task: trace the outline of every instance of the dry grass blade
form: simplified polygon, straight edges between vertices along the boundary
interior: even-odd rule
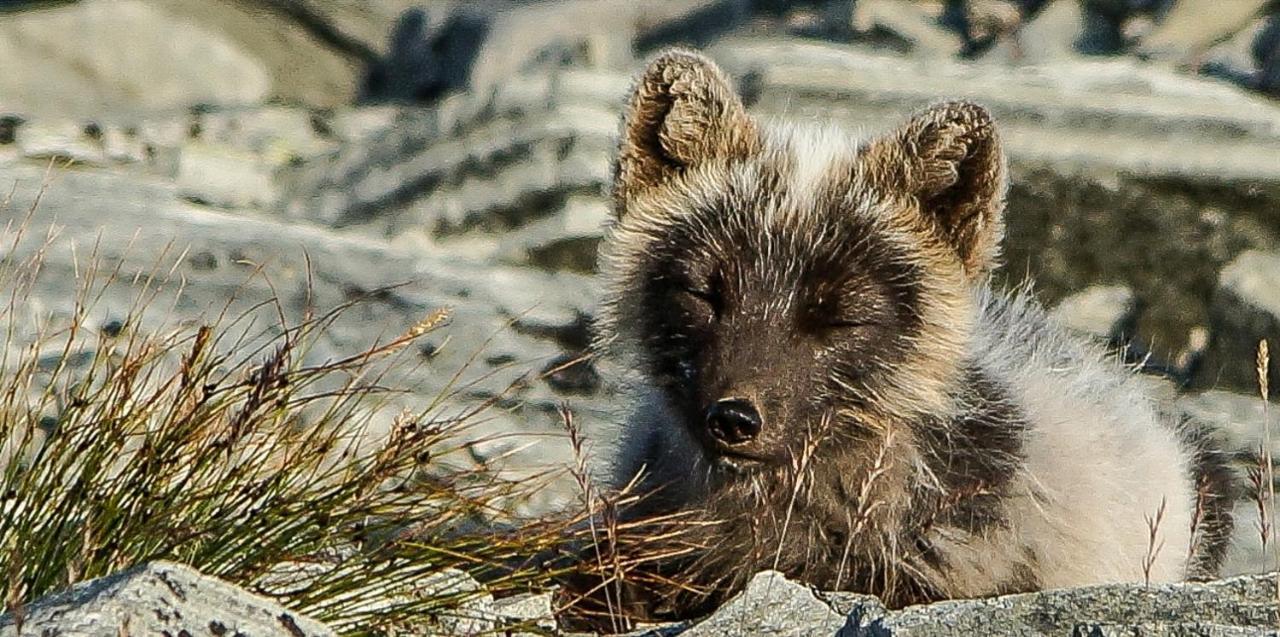
[[[1272,546],[1273,556],[1273,569],[1277,571],[1277,603],[1280,604],[1280,547],[1276,547],[1272,517],[1276,510],[1276,500],[1273,451],[1269,418],[1269,368],[1270,362],[1268,341],[1262,338],[1258,345],[1255,366],[1263,412],[1263,426],[1262,448],[1258,454],[1260,466],[1254,486],[1260,517],[1260,532],[1263,536],[1262,541],[1263,555],[1267,554],[1268,540]],[[1265,481],[1265,500],[1264,495],[1261,481]]]
[[[610,507],[608,527],[616,531],[606,538],[602,538],[603,531],[597,527],[599,521],[595,508],[597,497],[590,475],[588,459],[582,434],[574,420],[572,411],[567,406],[561,405],[560,412],[562,423],[568,434],[576,463],[571,472],[580,490],[586,512],[587,530],[589,534],[597,572],[601,580],[600,588],[605,602],[605,609],[612,631],[618,633],[631,628],[630,622],[621,611],[621,583],[622,569],[618,566],[616,546],[613,539],[616,535],[617,521],[616,508]],[[615,556],[607,561],[606,556]],[[615,567],[610,568],[607,563]]]
[[[1151,571],[1164,544],[1164,540],[1160,536],[1159,532],[1166,510],[1167,500],[1162,496],[1160,504],[1154,515],[1143,514],[1148,528],[1148,545],[1146,554],[1143,559],[1142,568],[1144,579],[1144,584],[1149,586],[1151,582]]]

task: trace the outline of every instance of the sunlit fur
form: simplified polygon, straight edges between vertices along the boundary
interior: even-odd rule
[[[746,114],[719,69],[696,53],[673,52],[657,59],[638,83],[625,121],[615,189],[617,216],[600,255],[606,298],[598,323],[599,347],[625,363],[634,403],[608,467],[617,486],[639,480],[650,496],[632,515],[694,510],[713,523],[693,533],[694,554],[656,568],[684,586],[654,593],[654,614],[689,615],[716,603],[762,568],[776,568],[821,588],[875,593],[892,605],[1105,582],[1165,582],[1211,575],[1221,560],[1229,526],[1230,486],[1213,453],[1182,425],[1162,421],[1141,380],[1091,343],[1078,340],[1050,321],[1025,291],[1009,295],[992,291],[989,280],[1003,226],[1004,162],[990,117],[977,106],[953,102],[925,111],[891,134],[863,139],[833,126],[757,121]],[[749,451],[765,461],[739,461],[709,448],[699,433],[706,405],[729,396],[748,398],[760,406],[766,424]],[[1148,519],[1160,519],[1153,544]],[[714,302],[699,300],[709,285]]]

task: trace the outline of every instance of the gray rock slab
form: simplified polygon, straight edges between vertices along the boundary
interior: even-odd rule
[[[1050,2],[1005,39],[997,44],[983,57],[984,61],[996,61],[1013,64],[1055,64],[1063,60],[1078,59],[1081,54],[1075,49],[1075,40],[1079,36],[1084,18],[1081,2]]]
[[[766,571],[754,576],[744,591],[728,601],[710,617],[679,634],[689,637],[706,637],[726,635],[767,635],[803,637],[818,635],[834,635],[846,622],[845,617],[819,598],[807,587],[791,581],[778,572]]]
[[[1220,573],[1224,576],[1267,573],[1280,569],[1280,555],[1274,542],[1270,540],[1264,545],[1261,534],[1262,513],[1254,499],[1250,497],[1238,501],[1233,511],[1234,528],[1230,546]],[[1267,515],[1270,519],[1270,529],[1277,529],[1280,518],[1271,502],[1264,498]]]
[[[488,0],[481,0],[469,3],[458,0],[252,0],[246,3],[261,13],[264,9],[303,16],[312,31],[332,33],[347,43],[347,47],[371,55],[385,55],[390,36],[397,22],[406,11],[420,8],[425,10],[433,28],[440,26],[454,8],[467,4],[499,6],[504,3]]]
[[[201,142],[251,153],[274,166],[303,160],[335,150],[339,141],[351,139],[326,126],[326,119],[320,114],[307,108],[275,106],[256,106],[251,108],[233,108],[207,109],[190,117],[190,129]],[[371,114],[385,113],[385,109],[369,108]],[[348,109],[342,112],[349,114],[357,109]]]
[[[241,208],[264,207],[273,204],[277,196],[273,180],[271,167],[260,158],[252,155],[196,143],[183,146],[178,164],[176,183],[181,197],[218,208]]]
[[[1175,402],[1175,408],[1197,421],[1210,425],[1219,437],[1220,443],[1230,453],[1251,458],[1256,456],[1268,434],[1272,443],[1271,452],[1280,459],[1280,410],[1274,402],[1268,406],[1264,406],[1259,396],[1219,390],[1210,390],[1179,396]]]
[[[304,5],[329,6],[344,4],[341,0],[326,0],[312,3],[299,0],[249,0],[241,2],[192,2],[188,0],[145,0],[174,16],[197,24],[220,35],[265,70],[270,82],[267,91],[268,98],[317,107],[336,107],[351,103],[357,92],[365,59],[341,43],[327,37],[323,20],[309,20]],[[352,8],[363,8],[363,18],[375,17],[382,5],[394,2],[401,5],[422,4],[422,0],[351,0]],[[376,26],[387,30],[376,34],[383,43],[390,31],[390,21]]]
[[[247,327],[250,338],[240,351],[259,346],[277,332],[276,297],[288,321],[298,321],[310,305],[318,314],[347,303],[355,303],[327,328],[314,348],[305,354],[310,364],[336,359],[397,337],[437,309],[450,308],[450,322],[403,351],[382,383],[406,390],[385,405],[391,414],[404,408],[419,412],[435,404],[431,415],[446,419],[483,407],[457,440],[480,445],[466,461],[515,472],[562,467],[573,459],[556,408],[567,400],[585,431],[604,430],[614,389],[603,383],[589,385],[555,382],[541,374],[555,359],[577,356],[585,344],[585,323],[594,312],[595,284],[589,276],[496,265],[446,251],[424,251],[378,238],[304,223],[289,223],[245,209],[214,210],[182,200],[183,189],[162,178],[104,170],[54,171],[29,222],[29,237],[9,256],[19,261],[33,256],[53,229],[27,308],[33,314],[17,340],[33,339],[40,326],[65,323],[75,315],[78,286],[94,263],[100,281],[119,269],[115,283],[87,310],[89,328],[98,329],[131,316],[131,307],[151,276],[160,290],[149,311],[132,315],[135,327],[148,330],[215,322],[225,306],[224,329],[237,319],[233,334]],[[45,184],[46,169],[18,162],[0,166],[0,183],[14,195],[5,216],[22,220]],[[535,509],[548,510],[562,506],[572,491],[549,487]],[[498,448],[484,444],[496,438],[511,444]]]
[[[1158,25],[1139,43],[1139,52],[1146,56],[1165,58],[1180,62],[1186,62],[1193,56],[1203,53],[1211,46],[1230,37],[1245,28],[1265,10],[1269,3],[1265,0],[1238,0],[1226,3],[1215,0],[1181,0],[1170,4],[1170,8]]]
[[[1192,78],[1158,67],[1144,67],[1128,60],[1064,62],[1048,67],[1013,67],[942,60],[914,60],[862,52],[852,48],[790,41],[729,39],[711,48],[711,53],[738,77],[753,74],[757,111],[803,116],[817,113],[864,126],[880,127],[898,121],[906,113],[940,99],[968,98],[979,101],[992,110],[1002,128],[1004,145],[1015,160],[1032,158],[1070,162],[1086,162],[1149,174],[1206,172],[1221,177],[1277,179],[1280,167],[1266,159],[1280,150],[1280,106],[1224,83]],[[901,77],[928,77],[930,81],[902,82]],[[1211,147],[1224,139],[1235,139],[1236,145]],[[1137,144],[1117,143],[1123,140],[1142,140]]]
[[[1126,286],[1093,286],[1064,299],[1051,311],[1051,315],[1062,324],[1071,330],[1105,340],[1116,338],[1132,328],[1133,322],[1136,318],[1137,304],[1133,291]]]
[[[746,590],[705,619],[687,629],[675,624],[645,634],[714,635],[833,635],[841,637],[940,637],[979,635],[1035,636],[1040,635],[1273,635],[1280,617],[1275,574],[1244,576],[1206,583],[1186,583],[1166,585],[1119,584],[1055,590],[982,599],[945,601],[888,612],[876,598],[848,593],[817,593],[775,572],[762,572],[752,579]]]
[[[465,572],[455,569],[446,569],[426,578],[413,592],[414,596],[427,599],[434,598],[457,597],[463,598],[460,604],[446,612],[442,613],[434,619],[434,630],[443,635],[475,635],[492,632],[496,628],[498,617],[494,611],[492,595],[485,591],[482,585]]]
[[[0,95],[5,95],[5,108],[29,114],[99,116],[105,111],[130,111],[185,107],[202,103],[243,104],[259,102],[270,93],[271,77],[262,64],[220,33],[139,0],[90,0],[7,14],[0,23],[0,59],[5,60],[5,72],[0,75]],[[128,46],[121,46],[121,37],[127,33]]]
[[[949,57],[960,53],[965,41],[961,35],[944,27],[939,23],[940,3],[928,3],[909,0],[863,0],[854,3],[853,26],[856,31],[868,36],[874,29],[885,29],[905,42],[912,56]]]
[[[1261,339],[1267,339],[1271,350],[1270,383],[1273,392],[1280,390],[1280,252],[1256,251],[1251,250],[1241,254],[1219,272],[1218,285],[1210,305],[1210,341],[1206,359],[1196,382],[1203,387],[1222,387],[1245,391],[1257,391],[1256,353]]]
[[[86,124],[68,120],[50,121],[38,119],[24,123],[16,140],[17,149],[22,157],[35,160],[48,159],[67,160],[78,164],[99,165],[108,163],[108,151],[102,139],[94,139],[86,133]]]
[[[23,607],[21,625],[13,612],[0,615],[0,636],[37,635],[62,635],[68,637],[118,637],[122,635],[175,635],[242,634],[263,637],[326,637],[338,634],[319,622],[287,609],[268,599],[254,594],[180,564],[160,561],[150,563],[113,575],[78,584],[67,591],[40,599]]]
[[[980,635],[1028,636],[1049,634],[1076,635],[1261,635],[1274,634],[1280,615],[1276,587],[1276,574],[1237,577],[1209,583],[1189,583],[1153,586],[1122,584],[1055,590],[977,600],[946,601],[886,613],[883,617],[853,621],[839,633],[844,637],[932,637]]]
[[[553,612],[553,593],[524,593],[494,601],[492,607],[502,625],[512,627],[507,629],[515,637],[528,637],[553,631],[557,628]],[[532,633],[530,629],[538,631]]]

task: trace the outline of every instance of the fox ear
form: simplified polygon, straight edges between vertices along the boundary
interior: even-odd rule
[[[862,156],[874,184],[888,192],[905,194],[915,199],[925,222],[956,251],[966,272],[973,277],[983,275],[996,265],[1004,227],[1003,213],[1007,182],[1005,161],[993,120],[984,108],[968,102],[951,102],[933,106],[918,114],[895,132],[872,143]]]
[[[683,171],[704,161],[749,155],[760,146],[758,131],[727,77],[710,59],[692,51],[673,49],[665,52],[651,62],[635,84],[623,117],[623,128],[614,176],[614,203],[620,217],[627,203],[635,194],[664,182]]]

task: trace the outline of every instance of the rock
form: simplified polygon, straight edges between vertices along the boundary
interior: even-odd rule
[[[1123,36],[1121,28],[1121,22],[1110,16],[1099,12],[1086,10],[1082,16],[1082,27],[1080,35],[1075,41],[1074,48],[1081,53],[1087,55],[1107,55],[1117,53],[1123,45]]]
[[[553,611],[553,592],[544,593],[524,593],[496,600],[492,604],[493,611],[501,625],[514,637],[527,637],[538,634],[552,633],[556,628],[556,622]],[[530,632],[518,632],[523,629]]]
[[[565,196],[562,201],[555,202],[558,208],[550,216],[530,221],[514,232],[509,233],[479,252],[491,254],[495,260],[508,264],[529,265],[555,270],[568,270],[589,273],[595,271],[599,240],[612,214],[612,205],[599,193],[578,193]],[[443,245],[452,245],[453,239],[445,239]]]
[[[639,53],[648,55],[665,46],[680,44],[701,48],[748,23],[754,12],[759,13],[761,9],[761,0],[678,0],[674,2],[645,3],[636,7],[644,6],[636,21],[637,29],[633,49]],[[846,6],[851,0],[837,0],[826,3],[830,10],[824,16],[834,25],[843,19],[843,34],[847,33],[852,11]]]
[[[526,2],[495,15],[484,47],[476,58],[467,84],[470,90],[486,94],[500,87],[511,77],[571,62],[580,69],[629,73],[636,62],[633,52],[676,43],[706,44],[713,35],[722,33],[743,22],[747,16],[748,0],[658,0],[646,2],[627,0],[558,0],[554,2]]]
[[[473,635],[495,631],[499,617],[494,608],[494,600],[492,595],[486,591],[482,585],[465,572],[450,568],[430,576],[413,592],[416,597],[427,599],[435,598],[462,599],[455,607],[437,614],[433,619],[435,629],[444,635]]]
[[[1210,46],[1228,38],[1251,24],[1268,4],[1270,0],[1241,0],[1225,3],[1214,0],[1180,0],[1172,3],[1171,7],[1152,32],[1143,39],[1139,47],[1139,53],[1146,56],[1185,62],[1207,51]]]
[[[317,19],[316,11],[320,6],[357,5],[354,9],[373,21],[383,5],[396,3],[396,0],[358,0],[354,2],[327,0],[312,2],[305,0],[246,0],[234,2],[191,2],[187,0],[145,0],[166,12],[219,34],[264,69],[269,80],[268,99],[317,107],[338,107],[349,103],[356,96],[358,83],[365,66],[373,56],[344,37],[344,33]],[[399,0],[398,5],[422,4],[422,1]],[[381,40],[389,30],[383,30],[376,35]]]
[[[940,21],[941,6],[934,3],[926,3],[907,0],[862,0],[854,5],[853,26],[860,39],[879,42],[887,38],[893,38],[889,45],[915,55],[946,57],[956,55],[964,47],[964,39],[959,33],[945,28]]]
[[[241,208],[264,207],[272,204],[277,197],[270,169],[260,159],[250,155],[236,153],[208,145],[188,144],[181,151],[176,183],[181,196],[194,202],[221,208]]]
[[[1260,528],[1261,515],[1255,499],[1251,496],[1238,501],[1233,511],[1234,529],[1228,551],[1220,574],[1224,576],[1264,573],[1276,570],[1280,567],[1277,556],[1275,540],[1271,540],[1264,546],[1261,539]],[[1267,497],[1264,501],[1271,519],[1270,525],[1274,537],[1280,537],[1276,532],[1280,518],[1274,506]]]
[[[611,210],[604,193],[609,177],[609,154],[616,126],[617,108],[629,82],[624,74],[580,71],[552,71],[516,76],[491,94],[458,94],[427,110],[402,111],[396,126],[362,144],[352,144],[331,155],[289,171],[283,213],[341,227],[359,226],[362,230],[384,235],[426,235],[434,248],[520,265],[592,270],[596,244]]]
[[[1280,279],[1280,252],[1248,251],[1241,254],[1220,272],[1210,307],[1210,343],[1204,364],[1197,380],[1198,386],[1230,388],[1247,392],[1257,390],[1256,355],[1260,339],[1268,340],[1273,351],[1269,377],[1272,390],[1280,389]]]
[[[29,159],[44,160],[53,159],[64,160],[79,164],[91,164],[104,165],[107,161],[105,149],[101,143],[101,135],[91,135],[86,133],[86,126],[70,121],[47,122],[38,120],[23,126],[20,137],[15,136],[18,150],[22,157]]]
[[[1263,42],[1268,22],[1267,18],[1258,18],[1251,24],[1241,29],[1231,36],[1207,49],[1203,54],[1190,59],[1188,66],[1198,66],[1199,72],[1210,77],[1221,78],[1249,88],[1259,89],[1260,69],[1264,63],[1257,55],[1256,44]]]
[[[18,129],[19,129],[25,121],[21,116],[7,115],[0,115],[0,145],[9,145],[15,142]]]
[[[775,572],[763,572],[754,577],[745,591],[728,602],[709,617],[677,635],[767,634],[774,635],[838,635],[842,637],[941,637],[994,634],[1005,635],[1073,634],[1078,635],[1165,635],[1182,634],[1261,635],[1273,629],[1280,615],[1276,602],[1276,575],[1244,576],[1214,582],[1161,585],[1112,584],[970,600],[952,600],[887,612],[877,598],[847,593],[815,593]]]
[[[1016,31],[992,48],[982,59],[1021,64],[1053,64],[1063,59],[1079,58],[1080,54],[1075,47],[1084,19],[1081,2],[1070,0],[1057,0],[1049,3],[1037,13],[1024,19]]]
[[[1015,635],[1071,634],[1076,635],[1175,635],[1186,634],[1241,635],[1270,635],[1280,617],[1276,600],[1276,574],[1261,576],[1245,576],[1213,582],[1161,585],[1115,584],[997,597],[988,599],[947,601],[879,614],[878,603],[872,602],[869,612],[854,607],[849,624],[837,634],[843,637],[942,637],[982,634]]]
[[[69,162],[81,168],[92,167],[125,166],[155,175],[172,175],[176,165],[176,149],[186,138],[185,132],[179,132],[173,122],[154,121],[144,128],[126,121],[76,120],[60,118],[32,118],[9,130],[11,148],[16,149],[15,157],[43,163],[52,160]]]
[[[455,8],[467,5],[489,9],[503,7],[509,3],[500,0],[472,0],[465,2],[458,0],[249,0],[248,4],[258,15],[274,13],[294,17],[309,33],[335,43],[336,47],[365,62],[370,62],[387,52],[388,35],[392,33],[398,20],[408,12],[424,11],[430,19],[431,28],[439,28],[449,17]]]
[[[971,48],[984,47],[1015,31],[1022,22],[1022,11],[1018,1],[1012,0],[967,0],[967,19],[969,44]]]
[[[362,99],[372,101],[388,100],[433,102],[448,93],[466,88],[472,67],[484,44],[489,31],[492,16],[486,12],[464,11],[452,13],[443,26],[434,30],[429,29],[428,17],[424,9],[412,8],[401,13],[391,34],[387,54],[369,68],[361,92]]]
[[[1276,10],[1268,17],[1263,28],[1259,30],[1251,46],[1253,56],[1258,68],[1258,75],[1254,83],[1258,89],[1273,96],[1280,96],[1280,10]]]
[[[712,615],[679,634],[683,637],[705,637],[734,634],[741,635],[809,636],[835,634],[845,623],[845,618],[806,587],[786,579],[780,572],[767,571],[756,575],[748,584],[745,590],[728,601]]]
[[[339,143],[349,141],[351,137],[338,137],[339,133],[326,125],[322,117],[314,111],[302,108],[275,106],[259,106],[250,108],[202,108],[191,119],[188,131],[190,137],[206,144],[214,144],[238,151],[252,154],[274,167],[310,159],[335,150]],[[360,131],[344,131],[345,133],[358,135]],[[376,114],[379,109],[370,109]]]
[[[159,561],[142,565],[117,574],[77,584],[67,591],[42,598],[23,607],[20,631],[14,612],[0,615],[0,636],[7,637],[20,634],[69,635],[115,637],[122,635],[200,635],[234,633],[268,637],[320,637],[337,634],[321,623],[280,606],[274,602],[180,564]]]
[[[1079,333],[1089,335],[1104,341],[1119,340],[1124,334],[1130,334],[1137,317],[1138,306],[1133,291],[1126,286],[1093,286],[1064,299],[1052,310],[1051,315],[1064,326]]]
[[[6,14],[0,25],[0,58],[5,60],[6,73],[0,74],[0,94],[6,95],[4,108],[29,115],[94,117],[111,112],[187,107],[199,103],[246,104],[259,102],[270,94],[271,76],[261,62],[244,53],[222,34],[138,0],[87,0],[76,3]],[[121,33],[128,33],[128,46],[121,46]]]
[[[1273,457],[1280,459],[1280,416],[1274,404],[1268,407],[1269,413],[1264,411],[1264,406],[1257,394],[1251,395],[1214,390],[1180,396],[1176,400],[1176,408],[1196,421],[1210,425],[1218,435],[1222,447],[1231,454],[1245,458],[1255,459],[1266,437],[1264,423],[1268,421],[1271,432],[1272,450]]]

